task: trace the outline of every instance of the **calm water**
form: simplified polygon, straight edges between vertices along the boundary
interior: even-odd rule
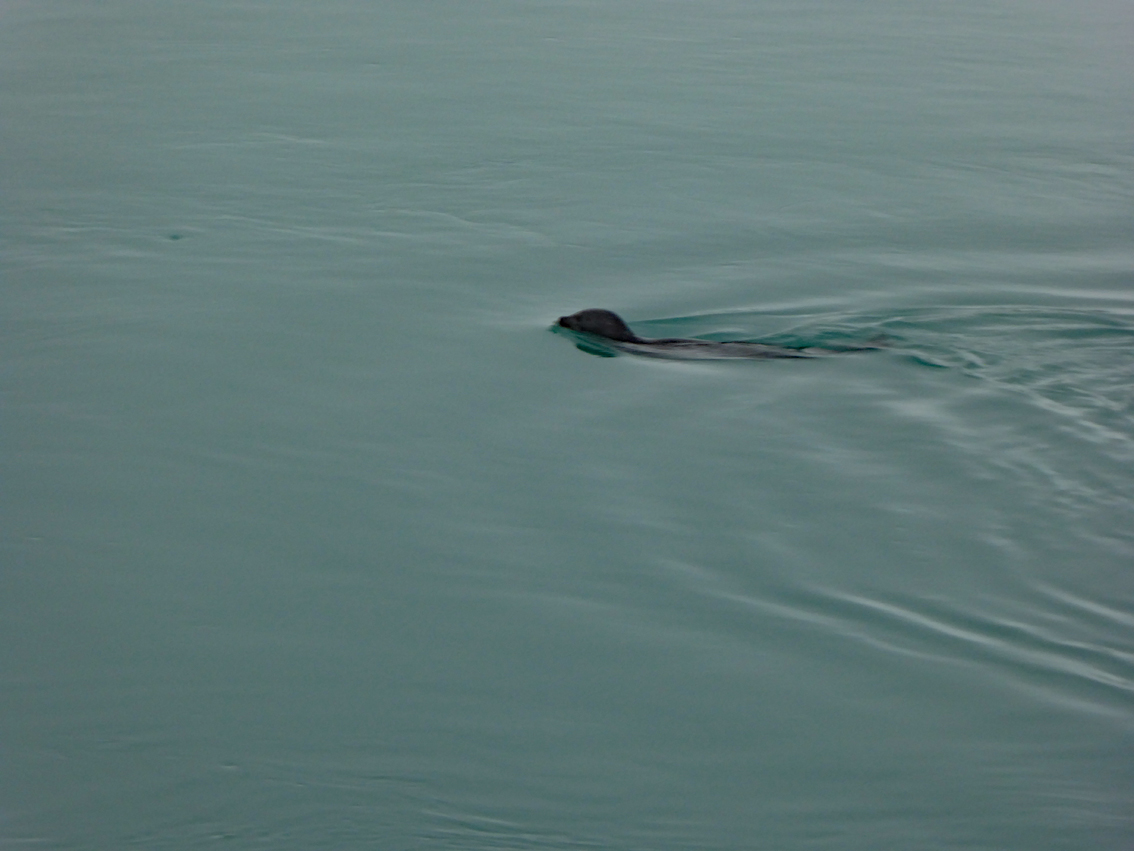
[[[0,848],[136,849],[1130,849],[1134,837],[1134,11],[1120,0],[943,3],[606,0],[477,2],[5,2],[0,7],[3,508],[0,525]],[[641,334],[813,343],[886,338],[887,351],[800,362],[679,363],[587,356],[547,329],[557,316],[590,306],[619,310]]]

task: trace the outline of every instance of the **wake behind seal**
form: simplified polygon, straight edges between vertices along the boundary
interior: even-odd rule
[[[876,350],[879,346],[838,348],[803,347],[789,347],[746,341],[713,341],[683,338],[646,339],[637,336],[622,318],[612,311],[601,309],[587,309],[558,319],[555,326],[584,336],[577,346],[588,353],[611,356],[615,353],[603,349],[651,357],[678,359],[803,359],[838,353]]]

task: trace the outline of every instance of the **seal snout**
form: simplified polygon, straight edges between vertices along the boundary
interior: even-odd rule
[[[558,326],[572,331],[594,333],[593,329],[586,325],[579,313],[563,316],[558,319],[556,323]]]

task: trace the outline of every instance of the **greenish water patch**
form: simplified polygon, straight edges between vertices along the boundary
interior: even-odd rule
[[[1134,732],[1134,483],[1134,330],[1128,14],[1113,3],[931,4],[566,2],[193,4],[9,3],[0,14],[0,285],[3,289],[0,557],[0,842],[60,848],[604,848],[627,849],[1129,848]],[[547,327],[557,317],[592,305],[618,310],[641,335],[817,345],[885,338],[885,351],[807,360],[697,362],[585,357]]]

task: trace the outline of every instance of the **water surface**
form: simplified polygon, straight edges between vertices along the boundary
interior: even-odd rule
[[[1134,838],[1134,392],[1130,12],[1123,3],[584,2],[167,4],[61,1],[0,6],[4,474],[0,584],[0,845],[63,848],[1127,849]],[[556,317],[590,306],[618,310],[641,334],[810,344],[885,336],[887,350],[819,360],[687,363],[587,356],[547,329]]]

